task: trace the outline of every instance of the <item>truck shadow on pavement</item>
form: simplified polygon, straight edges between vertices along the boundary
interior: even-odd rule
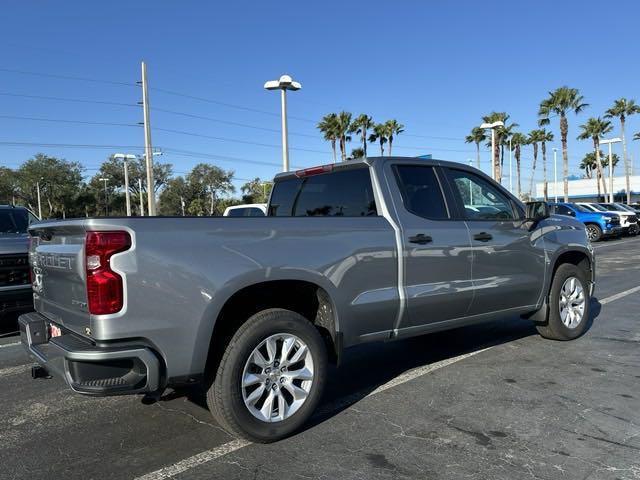
[[[322,404],[310,420],[305,425],[301,431],[312,428],[362,400],[379,387],[409,371],[491,347],[519,341],[539,334],[531,321],[512,317],[492,322],[469,326],[398,341],[373,343],[358,346],[346,350],[340,366],[330,368],[329,375]],[[203,409],[207,409],[206,394],[202,388],[176,390],[162,396],[158,401],[169,401],[185,396]],[[601,306],[597,299],[592,298],[589,322],[585,336],[589,333],[595,318],[600,314]]]

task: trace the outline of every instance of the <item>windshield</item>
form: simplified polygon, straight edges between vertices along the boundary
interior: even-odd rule
[[[587,213],[591,213],[588,209],[583,206],[576,204],[572,205],[572,207],[576,210],[580,212]]]
[[[626,212],[626,209],[621,206],[617,204],[604,204],[603,207],[605,207],[610,210]]]
[[[29,219],[28,212],[23,209],[2,209],[0,212],[0,234],[5,233],[26,233],[29,225]]]
[[[626,211],[636,213],[636,210],[635,210],[631,207],[627,205],[621,204],[618,206]]]
[[[604,212],[608,211],[608,209],[600,205],[596,204],[591,204],[591,205],[593,208],[602,212]]]

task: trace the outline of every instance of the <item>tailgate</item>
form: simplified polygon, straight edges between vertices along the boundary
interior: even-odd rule
[[[85,226],[82,220],[57,223],[35,224],[30,230],[32,240],[29,254],[33,272],[34,308],[39,312],[53,321],[83,335],[90,324],[90,315],[88,311],[84,254]]]

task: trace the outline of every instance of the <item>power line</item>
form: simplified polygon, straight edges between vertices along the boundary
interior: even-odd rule
[[[166,113],[192,118],[230,125],[270,132],[281,133],[281,129],[275,129],[264,127],[225,120],[218,119],[210,117],[171,110],[154,107],[151,109],[154,111]],[[317,135],[289,132],[290,135],[300,136],[314,138],[318,138]]]
[[[0,95],[5,96],[46,100],[80,103],[97,104],[112,105],[116,106],[139,107],[139,105],[134,103],[127,103],[108,101],[93,100],[83,99],[79,99],[64,97],[42,96],[38,95],[18,94],[6,92],[0,92]]]
[[[0,141],[0,145],[21,147],[26,146],[46,147],[57,148],[73,148],[96,149],[143,149],[143,147],[139,145],[114,145],[92,144],[81,144],[59,143],[22,142]]]
[[[281,145],[263,143],[224,137],[220,137],[201,134],[178,130],[154,127],[154,131],[161,131],[171,133],[216,140],[250,145],[274,148],[281,148]],[[300,151],[311,153],[326,154],[328,153],[324,151],[309,149],[292,147],[289,149]]]
[[[33,117],[20,116],[8,115],[0,115],[0,118],[20,120],[36,121],[47,122],[62,123],[77,124],[89,125],[110,126],[133,127],[139,127],[139,124],[115,123],[107,122],[85,121],[78,120],[58,119],[51,118]]]
[[[134,83],[92,78],[47,73],[28,71],[13,69],[4,68],[0,68],[0,71],[25,75],[36,76],[50,78],[54,78],[66,80],[82,81],[94,83],[98,83],[115,85],[126,86],[134,86],[134,87],[138,86]]]
[[[280,117],[279,113],[244,106],[220,101],[207,98],[182,93],[170,90],[159,88],[149,88],[152,90],[170,95],[171,95],[214,104],[246,111],[278,117]],[[312,123],[316,123],[316,121],[314,120],[288,115],[289,118]]]

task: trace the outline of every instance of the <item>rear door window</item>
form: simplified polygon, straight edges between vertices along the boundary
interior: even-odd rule
[[[355,168],[329,173],[309,176],[302,179],[292,179],[276,182],[271,198],[269,213],[273,216],[336,216],[351,217],[378,216],[369,172],[369,168]]]
[[[406,209],[413,214],[424,218],[436,220],[449,219],[447,208],[440,185],[433,168],[429,166],[409,165],[396,165],[396,171],[399,185],[404,204]]]

